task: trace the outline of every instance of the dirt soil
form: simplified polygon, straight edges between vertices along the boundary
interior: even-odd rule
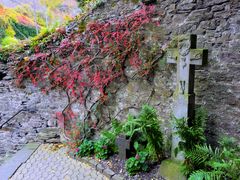
[[[123,179],[130,180],[165,180],[164,178],[160,176],[159,171],[160,164],[151,164],[148,172],[141,172],[133,176],[129,176],[125,168],[125,161],[121,160],[118,155],[113,155],[107,160],[102,160],[100,161],[101,163],[105,168],[108,167],[116,173],[120,174],[125,178]]]

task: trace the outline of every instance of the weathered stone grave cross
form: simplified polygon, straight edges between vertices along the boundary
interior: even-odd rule
[[[197,39],[196,35],[182,35],[177,37],[177,48],[167,49],[167,63],[173,63],[177,64],[177,85],[175,95],[176,96],[175,105],[173,113],[177,119],[186,118],[188,119],[189,123],[191,123],[191,121],[194,117],[195,102],[194,85],[195,65],[202,65],[206,63],[207,59],[207,50],[203,49],[196,49],[196,39]],[[178,147],[179,142],[181,141],[180,137],[176,133],[176,124],[173,125],[172,154],[172,159],[183,160],[184,156],[183,152],[179,152],[175,157],[174,149]]]
[[[130,139],[127,139],[125,135],[121,135],[116,139],[116,143],[118,147],[119,153],[119,158],[123,160],[126,160],[127,156],[127,151],[130,150]]]

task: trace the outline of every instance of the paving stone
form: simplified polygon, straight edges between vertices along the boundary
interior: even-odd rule
[[[24,175],[20,173],[16,178],[17,179],[23,179],[24,177]]]
[[[59,180],[56,176],[54,178],[53,176],[51,180]]]
[[[39,147],[27,161],[21,165],[15,173],[10,179],[11,180],[39,180],[43,179],[44,180],[82,180],[107,179],[107,177],[99,172],[94,168],[86,164],[71,158],[66,154],[67,148],[63,147],[58,150],[54,151],[51,150],[52,144],[44,144],[39,146]],[[98,164],[94,165],[95,166]]]
[[[85,180],[85,177],[80,175],[76,177],[79,179],[77,180]]]
[[[70,175],[66,175],[65,177],[64,175],[64,180],[71,180],[71,176]]]

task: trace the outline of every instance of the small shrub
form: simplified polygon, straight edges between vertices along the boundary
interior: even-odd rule
[[[114,142],[112,142],[105,138],[103,138],[99,139],[99,140],[95,142],[94,146],[94,150],[95,154],[98,159],[108,159],[111,154],[112,156],[114,147]]]
[[[77,153],[76,151],[76,155],[82,157],[89,156],[93,155],[94,151],[94,142],[89,140],[84,140],[80,146],[79,147]]]
[[[112,120],[111,125],[111,129],[102,131],[101,134],[101,136],[107,140],[107,141],[112,142],[113,142],[113,151],[116,152],[117,152],[117,148],[114,142],[116,142],[116,139],[118,135],[122,132],[122,128],[123,124],[120,122],[116,120]]]
[[[177,132],[183,140],[179,145],[179,147],[175,153],[179,150],[183,150],[185,153],[185,161],[182,169],[184,174],[189,177],[189,180],[193,180],[198,179],[198,180],[217,179],[237,179],[240,175],[240,156],[239,152],[240,148],[237,144],[235,138],[227,138],[225,137],[219,142],[220,146],[216,148],[212,148],[210,145],[206,145],[206,139],[204,133],[206,124],[207,114],[206,110],[204,108],[200,108],[196,110],[196,115],[193,121],[188,123],[186,119],[175,119],[177,123]]]
[[[175,153],[176,155],[178,151],[188,151],[195,147],[195,145],[202,145],[206,142],[206,138],[204,133],[205,131],[207,116],[207,110],[202,107],[196,109],[196,113],[195,117],[192,121],[191,123],[187,122],[187,119],[182,118],[180,119],[173,117],[173,119],[176,123],[177,128],[177,132],[183,141],[182,140],[179,144],[179,148],[175,149]],[[190,126],[188,125],[191,124]]]
[[[163,156],[163,147],[164,149],[163,137],[160,126],[160,122],[158,119],[157,114],[155,109],[147,105],[146,105],[144,106],[143,106],[141,111],[138,117],[136,118],[130,115],[129,115],[127,120],[125,124],[123,126],[123,131],[124,131],[126,135],[130,136],[134,141],[138,141],[141,145],[141,141],[143,144],[146,143],[146,150],[151,158],[160,160]]]
[[[146,172],[148,170],[148,166],[146,162],[148,158],[148,153],[144,151],[141,151],[137,153],[135,157],[132,157],[127,160],[125,165],[126,169],[130,176],[131,175],[135,175],[137,172],[144,171]]]
[[[186,175],[189,175],[189,179],[192,180],[199,179],[197,180],[212,179],[238,179],[240,175],[240,164],[239,151],[231,148],[229,150],[227,147],[223,147],[212,149],[211,146],[203,145],[197,145],[195,148],[190,151],[186,152],[186,161],[184,165],[184,171]]]
[[[238,144],[236,139],[233,137],[223,136],[219,141],[219,143],[220,147],[228,149],[232,151],[238,152],[237,151],[240,153],[240,148],[239,144]]]

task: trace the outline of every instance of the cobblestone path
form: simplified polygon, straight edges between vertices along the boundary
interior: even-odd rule
[[[107,180],[107,177],[106,177],[88,165],[71,158],[66,154],[66,147],[53,145],[54,144],[43,144],[39,146],[39,147],[25,163],[21,165],[15,173],[9,180]]]

